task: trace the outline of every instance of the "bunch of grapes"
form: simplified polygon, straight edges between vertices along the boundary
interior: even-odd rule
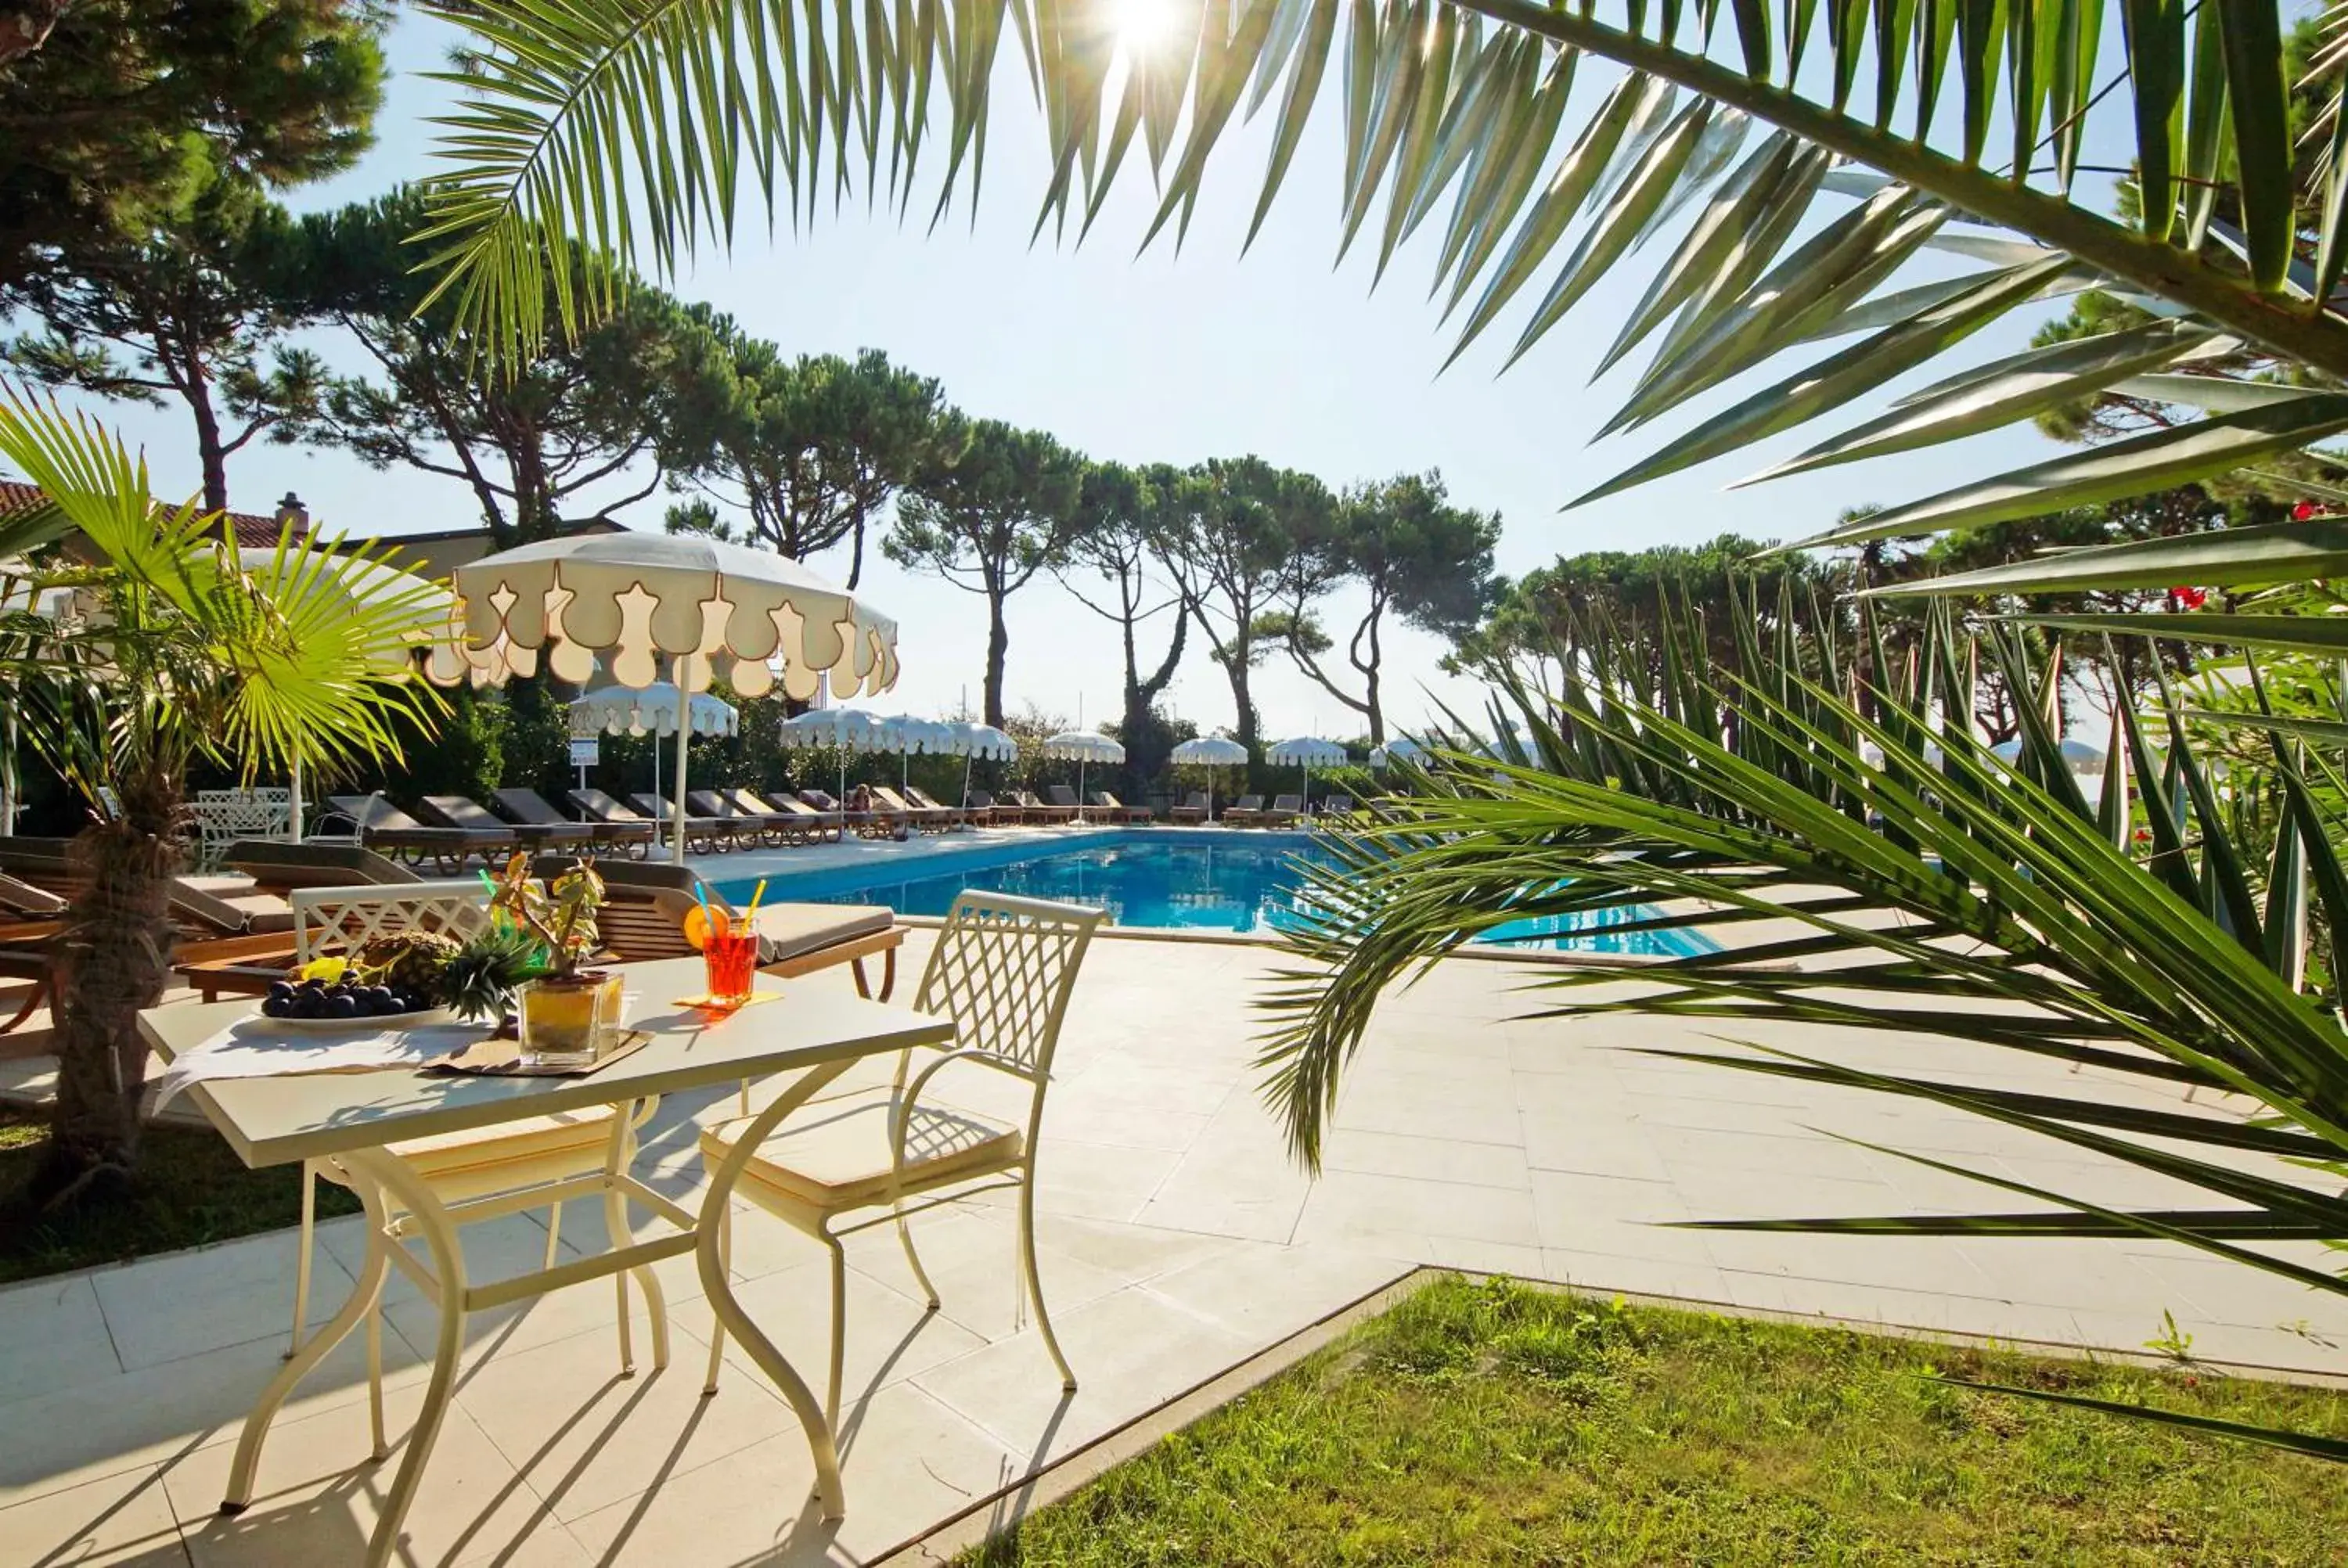
[[[310,1020],[366,1020],[425,1010],[432,1005],[428,999],[416,992],[396,989],[389,986],[362,984],[345,979],[330,983],[314,979],[280,980],[273,984],[261,1010],[269,1018]]]

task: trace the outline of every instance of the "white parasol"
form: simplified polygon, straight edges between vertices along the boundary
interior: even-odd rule
[[[601,733],[654,734],[654,792],[659,791],[659,737],[677,733],[680,692],[673,683],[657,682],[642,690],[613,685],[585,694],[569,706],[571,735],[583,739]],[[738,733],[738,714],[733,707],[709,692],[695,692],[687,709],[690,733],[699,735],[733,735]]]
[[[915,753],[935,755],[947,753],[952,735],[951,727],[941,722],[927,720],[910,715],[893,715],[882,721],[883,733],[889,743],[885,749],[897,751],[901,757],[901,792],[909,786],[910,757]]]
[[[1091,764],[1119,764],[1126,760],[1126,752],[1121,743],[1097,732],[1073,731],[1060,733],[1048,738],[1042,748],[1045,758],[1079,761],[1078,819],[1083,820],[1085,797],[1084,788],[1085,768]]]
[[[851,752],[880,753],[897,749],[888,731],[889,720],[862,710],[850,708],[814,709],[783,721],[778,733],[782,745],[791,749],[834,748],[839,754],[839,796],[844,803],[846,755]]]
[[[1392,763],[1419,764],[1425,762],[1429,754],[1422,745],[1406,736],[1398,736],[1370,751],[1368,761],[1371,769],[1383,771]]]
[[[1001,729],[980,723],[964,721],[945,725],[949,736],[946,747],[948,754],[961,755],[964,760],[965,767],[961,803],[965,808],[969,806],[971,765],[973,760],[982,759],[1005,761],[1016,760],[1019,749],[1016,742]]]
[[[624,532],[573,535],[519,547],[458,569],[454,578],[466,634],[465,660],[476,682],[496,683],[544,668],[557,679],[582,685],[602,664],[617,684],[644,690],[664,676],[685,691],[697,692],[720,677],[745,699],[766,695],[778,682],[790,697],[809,701],[826,685],[839,694],[886,690],[897,677],[896,625],[805,565],[771,552],[703,537]],[[674,796],[674,854],[683,860],[686,747],[679,745]]]
[[[1182,743],[1173,750],[1170,760],[1179,764],[1205,766],[1209,771],[1209,796],[1208,821],[1214,821],[1214,768],[1223,765],[1243,765],[1249,760],[1246,749],[1235,741],[1221,736],[1204,736]]]
[[[1315,763],[1326,766],[1343,765],[1350,760],[1350,754],[1342,743],[1304,735],[1276,742],[1267,750],[1267,759],[1275,765],[1296,764],[1303,769],[1303,804],[1309,812],[1310,769]]]

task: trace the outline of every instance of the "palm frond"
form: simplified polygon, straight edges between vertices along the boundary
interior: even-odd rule
[[[1829,6],[1820,29],[1812,5],[1706,7],[1693,36],[1675,5],[1549,7],[1491,0],[1187,0],[1168,39],[1147,50],[1121,33],[1118,0],[923,0],[894,6],[777,0],[443,0],[441,13],[474,31],[462,108],[444,118],[424,258],[479,340],[510,354],[604,309],[631,268],[672,272],[705,245],[728,243],[745,204],[813,223],[821,193],[910,202],[918,168],[935,170],[932,221],[979,194],[1006,35],[1039,106],[1045,186],[1035,229],[1090,233],[1138,137],[1157,197],[1141,241],[1183,235],[1232,129],[1277,103],[1273,141],[1247,233],[1252,241],[1282,190],[1311,118],[1334,117],[1344,136],[1335,250],[1375,235],[1376,277],[1425,230],[1437,292],[1465,311],[1453,358],[1513,313],[1510,362],[1531,351],[1645,241],[1691,215],[1602,363],[1656,345],[1612,429],[1634,427],[1807,341],[1864,331],[1865,341],[1813,364],[1591,493],[1605,494],[1826,416],[2049,292],[2101,285],[2178,319],[2003,371],[1921,413],[1848,431],[1764,477],[1962,437],[2165,368],[2222,340],[2332,377],[2348,375],[2348,322],[2333,295],[2343,203],[2302,191],[2283,123],[2281,36],[2275,4],[2124,6],[2126,60],[2096,86],[2100,4]],[[2221,415],[2113,453],[1894,509],[1881,528],[1919,532],[2161,487],[2302,446],[2348,424],[2320,393],[2262,417]],[[2134,142],[2142,202],[2135,229],[2085,210],[2069,193],[2091,125]],[[1994,258],[1994,269],[1958,286],[1896,284],[1904,260],[1927,242]],[[1622,70],[1578,118],[1567,112],[1584,62]],[[2315,263],[2297,260],[2293,243],[2309,225]],[[1806,218],[1827,221],[1787,253]]]

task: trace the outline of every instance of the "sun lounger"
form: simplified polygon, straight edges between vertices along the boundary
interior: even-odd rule
[[[953,813],[942,807],[916,805],[886,786],[873,786],[873,795],[882,805],[903,815],[911,825],[927,833],[942,833],[954,825]]]
[[[975,825],[1004,825],[1015,824],[1021,820],[1022,813],[1015,804],[999,804],[988,792],[979,791],[967,794],[964,807],[969,820]]]
[[[1335,819],[1355,815],[1355,802],[1350,794],[1333,794],[1326,796],[1313,807],[1313,815]]]
[[[1258,825],[1275,826],[1293,825],[1303,814],[1303,803],[1300,794],[1280,794],[1275,797],[1272,806],[1260,815]]]
[[[1210,818],[1210,807],[1207,792],[1190,792],[1182,804],[1169,808],[1169,820],[1176,824],[1203,824]]]
[[[223,867],[248,876],[258,890],[283,897],[298,887],[411,884],[422,879],[416,871],[371,850],[346,842],[247,839],[232,843],[222,859]]]
[[[63,929],[69,905],[65,898],[15,877],[0,873],[0,979],[20,983],[24,989],[8,999],[15,1003],[13,1013],[0,1024],[0,1060],[44,1054],[50,1050],[53,1030],[27,1030],[23,1027],[33,1014],[49,1002],[52,993],[50,940]]]
[[[1112,793],[1106,791],[1092,792],[1090,810],[1096,815],[1105,815],[1111,821],[1131,824],[1146,824],[1154,821],[1154,815],[1148,806],[1127,806]]]
[[[945,813],[950,825],[956,826],[963,825],[969,821],[970,814],[966,808],[951,806],[940,802],[917,786],[908,786],[903,793],[912,805],[932,811]]]
[[[761,969],[786,979],[801,976],[847,962],[860,996],[874,997],[862,960],[880,956],[884,966],[877,999],[888,1000],[894,989],[897,951],[907,933],[886,907],[778,902],[761,905],[756,920]],[[598,919],[599,933],[615,959],[625,962],[688,956],[695,952],[684,933],[685,915],[704,900],[736,917],[740,912],[689,868],[663,864],[623,863],[604,869],[606,901]],[[541,856],[532,868],[544,876],[558,875],[566,864],[558,856]]]
[[[184,977],[207,968],[240,964],[270,966],[274,975],[291,959],[295,945],[292,910],[283,898],[251,887],[233,877],[173,877],[170,904],[174,934],[170,957],[174,969]],[[64,901],[77,897],[86,880],[66,840],[0,836],[0,870],[15,882]],[[11,965],[27,971],[8,978],[27,978],[31,965]]]
[[[1059,824],[1072,821],[1076,813],[1073,796],[1066,806],[1040,801],[1032,791],[1014,792],[1014,797],[1022,809],[1023,820],[1029,823]]]
[[[741,844],[756,844],[757,828],[735,817],[705,815],[688,812],[684,818],[687,850],[726,852]],[[633,792],[629,798],[633,806],[665,829],[675,817],[672,803],[654,792]]]
[[[362,846],[418,864],[428,860],[444,874],[458,871],[477,856],[487,863],[522,847],[522,840],[503,824],[488,830],[426,825],[401,811],[378,793],[371,794],[337,794],[325,797],[333,813],[351,824],[349,837]]]
[[[511,823],[525,828],[561,825],[586,827],[590,835],[589,841],[599,853],[616,850],[641,857],[654,841],[655,826],[648,822],[574,822],[562,816],[553,804],[534,790],[516,787],[494,791],[492,804]]]
[[[687,792],[686,804],[696,818],[731,823],[736,842],[746,845],[757,843],[775,847],[790,840],[791,830],[781,815],[762,806],[746,810],[722,792],[704,789]]]
[[[836,811],[820,810],[794,795],[782,792],[771,792],[761,794],[742,788],[732,793],[743,802],[759,801],[774,810],[796,820],[811,839],[819,842],[827,838],[837,841],[848,827],[843,815]]]
[[[1068,815],[1066,820],[1080,821],[1087,815],[1086,808],[1072,787],[1063,784],[1054,784],[1046,787],[1045,794],[1046,803],[1055,809],[1066,811]]]
[[[867,838],[893,838],[906,824],[902,818],[887,812],[852,810],[826,792],[810,789],[798,792],[798,799],[815,809],[837,815],[846,827]]]
[[[594,828],[584,823],[519,824],[505,822],[469,797],[448,794],[420,796],[419,808],[446,826],[485,832],[507,832],[526,846],[531,850],[590,845],[594,837]]]
[[[1252,826],[1261,825],[1267,817],[1262,806],[1262,795],[1256,794],[1247,794],[1224,807],[1221,819],[1226,825],[1235,826]]]

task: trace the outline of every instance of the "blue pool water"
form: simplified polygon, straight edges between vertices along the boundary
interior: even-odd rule
[[[974,888],[1104,907],[1118,927],[1269,933],[1291,926],[1300,911],[1298,859],[1322,859],[1308,835],[1192,832],[1160,827],[1087,835],[1085,842],[1038,852],[1032,844],[985,845],[924,857],[904,867],[921,876],[876,875],[877,867],[855,866],[770,878],[767,897],[886,905],[902,914],[941,916],[962,890]],[[1606,927],[1637,919],[1648,912],[1640,908],[1579,919],[1519,922],[1495,934],[1512,947],[1681,957],[1713,950],[1707,938],[1682,931],[1619,933]],[[723,885],[729,899],[746,901],[756,878]]]

